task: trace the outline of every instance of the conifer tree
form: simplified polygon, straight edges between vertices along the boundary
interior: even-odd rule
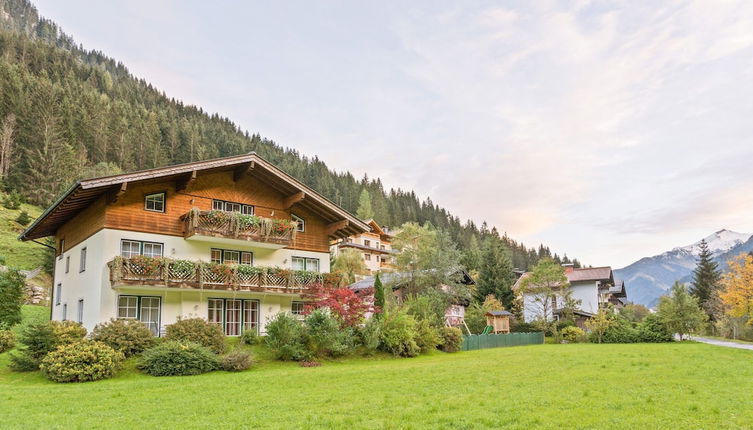
[[[26,277],[17,270],[13,269],[9,269],[0,273],[0,329],[10,327],[21,322],[21,307],[23,299],[23,289]]]
[[[705,239],[700,242],[700,253],[698,258],[697,265],[693,273],[693,279],[690,290],[690,293],[697,298],[699,304],[712,322],[715,321],[720,311],[719,306],[718,292],[721,279],[721,274],[717,263],[713,261],[712,254]]]
[[[377,273],[375,277],[374,286],[375,291],[374,294],[375,303],[373,304],[381,311],[383,311],[385,307],[385,290],[380,278],[379,273]]]
[[[481,248],[475,235],[472,235],[469,240],[468,244],[463,254],[462,263],[468,271],[476,271],[480,270],[481,263],[483,254]]]
[[[490,236],[486,242],[480,266],[478,284],[477,282],[476,299],[479,302],[483,302],[488,295],[492,295],[501,301],[503,305],[507,309],[512,309],[515,299],[512,287],[514,280],[514,276],[512,264],[508,253],[503,244],[497,237]]]
[[[359,197],[358,204],[358,208],[356,214],[359,219],[366,220],[373,219],[374,213],[372,208],[370,195],[368,191],[364,188],[361,192]]]

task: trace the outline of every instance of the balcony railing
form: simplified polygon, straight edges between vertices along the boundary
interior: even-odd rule
[[[239,213],[212,210],[208,211],[202,211],[195,208],[182,217],[185,223],[184,232],[185,239],[196,235],[237,239],[286,246],[291,245],[295,238],[297,222],[285,219],[268,218],[252,215],[247,215]]]
[[[313,284],[322,284],[332,286],[339,284],[339,276],[335,274],[300,271],[286,269],[235,264],[231,265],[139,256],[131,258],[117,257],[109,263],[111,283],[113,287],[138,285],[221,290],[238,291],[268,291],[298,293],[302,292]]]

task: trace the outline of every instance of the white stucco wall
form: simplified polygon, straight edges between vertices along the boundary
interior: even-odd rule
[[[219,248],[254,252],[253,265],[292,268],[292,256],[319,258],[321,272],[330,272],[329,253],[256,247],[241,242],[225,243],[186,240],[181,237],[108,229],[103,229],[65,253],[56,263],[54,285],[62,283],[60,305],[56,305],[57,298],[53,299],[53,319],[62,320],[63,304],[67,303],[67,319],[76,320],[78,299],[84,299],[83,325],[90,331],[97,323],[106,321],[117,316],[117,301],[120,294],[162,297],[161,326],[173,323],[178,316],[192,316],[207,317],[207,298],[239,298],[260,300],[260,324],[262,330],[268,318],[281,311],[290,311],[292,301],[300,298],[287,294],[262,294],[246,292],[203,292],[195,290],[177,290],[169,288],[149,287],[118,289],[111,288],[107,263],[120,254],[121,239],[125,239],[163,243],[164,256],[170,258],[209,261],[211,248]],[[85,272],[79,273],[80,249],[87,247],[87,263]],[[65,274],[65,258],[70,256],[70,272]]]
[[[578,282],[571,283],[569,290],[573,299],[582,301],[578,307],[582,311],[596,314],[599,308],[598,289],[598,284],[594,281]],[[527,294],[523,296],[523,317],[526,322],[531,322],[538,318],[542,317],[543,311],[542,306],[535,301],[536,296]],[[561,307],[565,301],[561,296],[557,296],[557,308]],[[547,311],[547,318],[552,319],[552,308]]]

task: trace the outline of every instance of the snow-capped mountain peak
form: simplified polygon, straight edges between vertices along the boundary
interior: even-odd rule
[[[752,235],[749,233],[740,233],[724,229],[722,229],[704,238],[708,245],[710,251],[715,255],[723,253],[745,242],[750,239]],[[698,241],[694,243],[677,249],[688,252],[694,255],[698,255],[701,241]]]

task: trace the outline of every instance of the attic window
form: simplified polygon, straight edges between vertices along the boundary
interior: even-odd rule
[[[165,212],[165,193],[163,192],[157,193],[149,194],[145,196],[145,210],[155,212]]]
[[[292,220],[297,222],[296,232],[304,232],[305,230],[305,220],[302,218],[293,214],[291,214],[291,218]]]

